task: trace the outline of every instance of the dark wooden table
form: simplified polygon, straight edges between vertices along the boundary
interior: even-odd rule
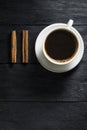
[[[30,0],[0,0],[0,130],[87,130],[87,1],[85,0]],[[74,26],[81,34],[84,40],[85,45],[85,49],[84,56],[80,64],[73,70],[67,73],[62,74],[58,74],[52,73],[44,69],[38,62],[36,58],[34,49],[36,37],[42,29],[48,25],[53,23],[62,22],[66,23],[70,18],[74,20]],[[24,28],[29,30],[29,63],[24,66],[21,62],[21,32]],[[17,30],[18,47],[18,51],[17,64],[12,65],[10,62],[10,54],[11,36],[11,32],[13,29]]]

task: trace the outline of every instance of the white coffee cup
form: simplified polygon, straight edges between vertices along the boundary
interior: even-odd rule
[[[58,73],[66,72],[72,69],[78,65],[82,58],[84,51],[84,43],[82,38],[79,32],[73,27],[72,28],[73,22],[74,21],[70,19],[68,23],[67,24],[59,23],[53,24],[48,26],[44,29],[41,31],[36,40],[35,46],[35,50],[36,56],[40,64],[45,68],[50,71]],[[78,42],[78,48],[75,54],[70,60],[63,62],[56,61],[49,56],[48,56],[44,47],[44,46],[46,39],[50,33],[54,32],[56,30],[60,30],[58,29],[63,29],[73,34],[76,38]]]

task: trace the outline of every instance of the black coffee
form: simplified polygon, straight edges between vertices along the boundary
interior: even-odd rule
[[[57,30],[49,34],[45,42],[45,48],[46,52],[52,59],[56,60],[60,60],[64,61],[70,59],[75,53],[77,49],[78,45],[78,43],[76,37],[70,32],[66,30],[60,29],[61,30]]]

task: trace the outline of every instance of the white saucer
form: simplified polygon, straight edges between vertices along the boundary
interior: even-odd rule
[[[52,27],[54,29],[55,27],[56,29],[59,24],[53,24],[48,26],[40,32],[36,40],[35,46],[35,50],[36,56],[40,64],[46,69],[53,72],[59,73],[66,72],[72,69],[76,66],[78,65],[82,58],[84,50],[84,47],[82,43],[81,45],[79,55],[76,56],[78,57],[74,60],[73,65],[71,62],[71,64],[67,69],[67,65],[66,68],[62,65],[58,66],[57,64],[54,64],[47,60],[44,55],[42,50],[43,46],[43,40],[46,35],[48,31],[48,28],[50,30],[51,29],[52,31]],[[83,41],[79,33],[77,32],[75,33],[77,33],[79,37],[81,42],[83,43]],[[66,24],[65,24],[61,24],[59,25],[66,26]],[[73,28],[75,32],[77,30],[72,27],[72,30]]]

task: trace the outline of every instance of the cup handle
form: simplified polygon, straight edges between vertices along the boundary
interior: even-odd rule
[[[67,24],[68,28],[72,27],[74,21],[71,19],[70,19]]]

